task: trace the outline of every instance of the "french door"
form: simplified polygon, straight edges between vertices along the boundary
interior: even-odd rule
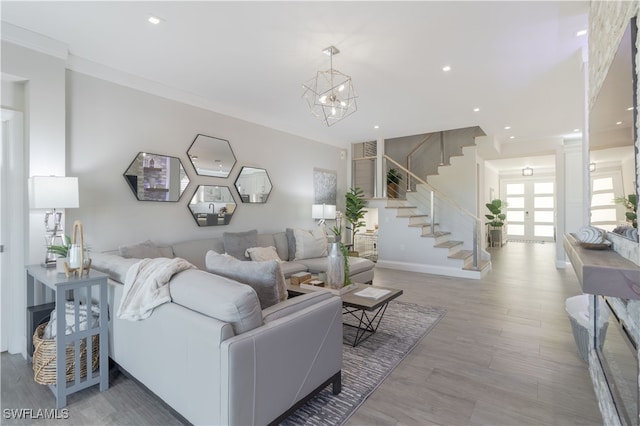
[[[507,237],[511,240],[538,241],[555,241],[555,186],[553,177],[545,179],[530,179],[503,181],[501,199],[506,202],[506,213],[507,217],[506,226]]]

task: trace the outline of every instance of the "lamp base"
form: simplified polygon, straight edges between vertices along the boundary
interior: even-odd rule
[[[39,265],[45,268],[56,268],[56,261],[46,261],[44,262],[43,262]]]

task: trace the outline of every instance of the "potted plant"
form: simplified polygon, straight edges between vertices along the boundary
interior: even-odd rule
[[[485,204],[487,208],[491,214],[485,214],[485,217],[490,221],[486,223],[488,226],[490,243],[493,247],[493,243],[496,242],[502,243],[502,228],[504,225],[504,221],[506,218],[506,214],[502,213],[502,207],[506,205],[499,199],[495,199],[490,203]]]
[[[387,190],[387,198],[398,198],[399,192],[399,184],[402,178],[400,172],[394,168],[390,168],[387,172],[386,176]]]
[[[56,266],[57,272],[64,272],[63,262],[67,261],[69,251],[71,244],[71,238],[67,235],[62,235],[62,243],[58,245],[55,244],[49,245],[47,247],[48,252],[57,255],[58,257],[56,260]]]
[[[631,222],[633,228],[637,228],[637,194],[630,194],[626,197],[618,197],[614,200],[616,203],[623,204],[628,211],[624,213],[628,222]]]
[[[345,227],[351,231],[351,244],[354,244],[355,240],[355,236],[360,227],[367,225],[363,220],[365,212],[366,202],[364,198],[364,193],[362,189],[358,187],[349,190],[346,195],[346,207],[344,216],[349,224]],[[357,252],[353,251],[350,253],[357,256]]]

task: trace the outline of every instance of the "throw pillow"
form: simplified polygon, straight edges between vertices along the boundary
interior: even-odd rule
[[[246,250],[252,247],[257,247],[257,230],[254,229],[249,231],[232,233],[233,232],[223,232],[223,245],[226,253],[240,260],[250,260],[245,255]]]
[[[293,261],[295,257],[295,252],[296,248],[295,243],[294,229],[292,228],[286,228],[285,234],[286,236],[288,247],[288,261]]]
[[[205,260],[207,271],[224,277],[229,278],[250,286],[256,291],[262,309],[269,307],[287,299],[286,282],[279,263],[274,260],[259,262],[243,262],[231,256],[219,254],[213,251],[207,252]]]
[[[295,260],[297,260],[327,256],[328,252],[327,251],[328,245],[327,238],[324,227],[318,227],[310,231],[299,229],[294,229],[295,243],[296,246],[295,251]]]
[[[277,253],[276,248],[272,246],[266,247],[253,247],[246,250],[245,256],[250,257],[252,261],[262,261],[275,260],[278,262],[282,261]]]
[[[174,254],[172,248],[169,246],[161,246],[150,240],[149,240],[133,245],[119,246],[119,252],[122,257],[142,259],[147,258],[157,258],[162,257],[173,258]]]

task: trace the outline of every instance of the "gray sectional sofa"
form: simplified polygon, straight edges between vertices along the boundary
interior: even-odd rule
[[[194,424],[262,425],[277,422],[315,393],[332,383],[334,393],[340,392],[342,357],[342,299],[327,292],[317,292],[285,300],[263,309],[256,291],[248,285],[206,271],[205,258],[210,249],[221,254],[225,251],[223,238],[184,241],[170,246],[143,245],[114,252],[93,254],[93,267],[109,274],[110,340],[110,356],[120,368],[143,384],[188,421]],[[200,269],[190,269],[177,273],[169,282],[172,301],[156,307],[150,317],[141,321],[120,320],[116,314],[122,295],[127,271],[143,257],[174,257],[186,259]],[[318,258],[281,262],[281,268],[287,277],[299,271],[321,272],[327,260]],[[289,259],[286,233],[257,235],[258,246],[275,246],[281,259]],[[360,282],[370,282],[373,278],[373,264],[365,259],[352,258],[351,277]]]

